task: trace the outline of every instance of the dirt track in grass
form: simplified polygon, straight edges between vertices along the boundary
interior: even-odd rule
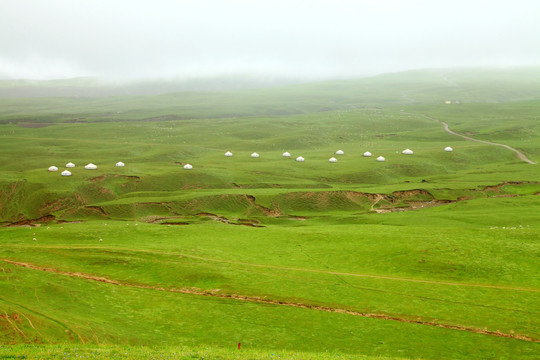
[[[421,115],[425,118],[439,122],[443,127],[445,131],[451,134],[471,141],[478,142],[490,145],[502,147],[512,151],[517,155],[519,159],[530,164],[538,164],[531,160],[524,154],[518,150],[510,146],[504,144],[498,143],[482,140],[477,139],[464,135],[458,133],[450,129],[448,124],[444,121],[425,115]]]
[[[265,268],[290,271],[317,273],[333,275],[370,278],[394,281],[421,283],[454,286],[458,286],[478,288],[488,288],[515,291],[534,292],[540,292],[540,289],[515,287],[502,285],[467,283],[409,278],[397,277],[381,275],[352,273],[314,269],[290,267],[285,266],[253,263],[232,260],[220,259],[199,256],[186,253],[169,252],[149,250],[140,250],[118,247],[88,246],[75,246],[71,247],[61,246],[25,246],[15,245],[11,247],[22,248],[35,248],[77,250],[83,250],[87,249],[91,250],[116,251],[122,251],[138,253],[143,253],[163,255],[178,256],[211,262]]]
[[[205,290],[197,288],[165,288],[142,284],[138,284],[126,283],[103,277],[77,272],[69,272],[22,262],[18,262],[6,259],[2,259],[3,262],[13,265],[36,270],[67,276],[81,278],[87,280],[96,281],[119,286],[142,289],[205,296],[248,302],[299,308],[371,318],[428,326],[443,328],[453,330],[463,331],[485,335],[522,340],[529,342],[540,342],[540,340],[526,335],[505,333],[498,331],[491,331],[483,329],[458,325],[440,323],[435,321],[431,321],[401,317],[385,314],[367,313],[354,311],[346,309],[294,302],[283,301],[253,296],[249,296],[237,294],[225,294],[219,293],[220,289]]]

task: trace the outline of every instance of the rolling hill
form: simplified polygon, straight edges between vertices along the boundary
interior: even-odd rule
[[[227,91],[185,91],[155,95],[14,97],[0,100],[0,312],[0,355],[55,356],[63,352],[123,358],[180,354],[185,358],[281,358],[467,359],[490,358],[535,359],[540,349],[538,256],[540,172],[537,164],[525,162],[508,148],[468,140],[445,131],[442,121],[453,131],[470,138],[509,145],[535,163],[540,159],[539,96],[538,68],[488,70],[472,69],[419,70],[367,78]],[[71,176],[59,176],[68,161],[76,164]],[[3,93],[17,92],[17,85],[2,84]],[[83,169],[90,161],[98,166],[96,170]],[[61,169],[57,172],[46,171],[51,164]],[[408,147],[414,155],[401,154]],[[261,158],[249,157],[256,150]],[[119,160],[127,166],[114,167]],[[333,155],[339,162],[327,162]]]

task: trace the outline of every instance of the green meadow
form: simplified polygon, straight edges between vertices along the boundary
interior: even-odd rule
[[[432,70],[387,74],[369,78],[242,90],[183,92],[129,96],[112,95],[85,97],[25,97],[17,82],[1,83],[2,95],[11,91],[22,96],[0,98],[0,291],[0,357],[61,358],[84,356],[89,358],[292,359],[536,359],[540,350],[540,165],[527,163],[507,148],[469,140],[446,132],[439,120],[461,135],[512,147],[534,162],[540,161],[540,88],[538,68],[503,70]],[[71,176],[60,176],[67,162],[75,163]],[[67,82],[65,89],[85,89],[81,81]],[[87,163],[97,164],[97,170],[84,170]],[[414,155],[400,153],[410,147]],[[59,171],[46,171],[53,164]]]

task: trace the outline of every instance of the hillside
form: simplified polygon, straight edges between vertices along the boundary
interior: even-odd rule
[[[124,80],[107,80],[89,77],[52,80],[29,80],[25,79],[7,80],[0,80],[0,98],[25,98],[48,97],[91,97],[102,98],[116,96],[141,96],[156,95],[181,91],[214,92],[248,89],[254,89],[298,83],[301,79],[279,78],[267,76],[230,75],[217,77],[199,78]]]
[[[519,69],[512,70],[425,70],[383,75],[355,80],[345,80],[270,87],[254,90],[204,91],[193,91],[199,87],[195,84],[188,86],[185,91],[148,96],[115,96],[101,97],[97,94],[80,97],[75,91],[71,96],[63,96],[28,98],[0,98],[0,123],[110,122],[140,120],[154,121],[165,120],[181,120],[215,118],[229,118],[261,116],[280,116],[374,107],[429,105],[438,105],[450,100],[462,104],[536,100],[540,97],[540,83],[536,80],[540,75],[539,68]],[[17,87],[11,87],[6,82],[3,88],[7,93],[16,92]],[[99,91],[106,93],[114,92],[114,86]],[[155,85],[148,84],[150,90]],[[82,88],[92,89],[92,86]]]
[[[96,356],[96,352],[167,357],[178,351],[186,358],[274,358],[333,358],[467,359],[490,358],[534,359],[540,350],[539,296],[540,174],[540,148],[538,68],[503,70],[422,70],[358,79],[220,92],[179,92],[148,96],[8,98],[0,99],[0,315],[0,345],[1,355],[57,356],[60,351]],[[456,134],[511,147],[532,161],[528,164],[507,147],[468,140],[444,130],[443,121]],[[59,175],[69,161],[75,164],[70,176]],[[240,342],[247,355],[230,354]],[[97,164],[97,170],[84,170],[87,163]],[[408,147],[414,155],[401,154]],[[54,164],[60,171],[46,171]]]

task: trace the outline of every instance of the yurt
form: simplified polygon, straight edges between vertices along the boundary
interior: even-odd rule
[[[61,176],[71,176],[71,172],[67,170],[65,170],[61,172]]]
[[[64,166],[67,168],[74,168],[75,166],[75,164],[71,162],[69,162]]]
[[[331,157],[329,160],[329,162],[334,163],[338,162],[338,161],[335,157]]]
[[[301,156],[300,156],[296,158],[295,161],[299,162],[303,162],[306,160]]]
[[[255,152],[251,154],[251,157],[254,158],[258,158],[260,155],[257,153]]]
[[[184,169],[189,170],[193,169],[193,166],[190,164],[186,164],[185,166],[184,164]]]
[[[86,165],[85,168],[85,169],[89,170],[93,170],[97,169],[97,166],[92,163],[90,163]]]
[[[224,155],[227,157],[231,157],[234,155],[229,151],[227,151]]]
[[[365,157],[371,157],[372,155],[372,153],[368,151],[367,151],[362,155]]]
[[[402,154],[409,155],[415,154],[414,153],[413,151],[409,149],[406,149],[402,151]]]
[[[334,153],[338,155],[342,155],[345,153],[341,150],[339,150]]]
[[[291,154],[289,152],[285,152],[281,155],[284,157],[291,157]]]
[[[446,152],[452,152],[453,150],[453,148],[449,146],[444,149]]]
[[[121,162],[117,162],[115,166],[118,167],[123,167],[126,165],[124,163],[120,161]]]
[[[386,159],[382,156],[378,156],[380,157],[377,157],[376,161],[380,162],[384,162]]]
[[[58,168],[55,166],[50,166],[48,169],[49,173],[50,172],[58,171]]]

